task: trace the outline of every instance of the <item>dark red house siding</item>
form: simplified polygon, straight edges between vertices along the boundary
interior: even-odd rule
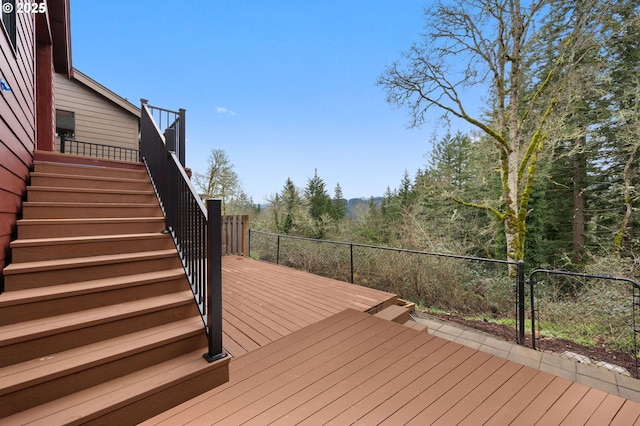
[[[0,28],[0,74],[12,91],[0,91],[0,269],[4,268],[9,258],[9,245],[21,204],[32,161],[36,138],[35,115],[35,16],[28,14],[16,14],[17,36],[15,50],[4,31]]]

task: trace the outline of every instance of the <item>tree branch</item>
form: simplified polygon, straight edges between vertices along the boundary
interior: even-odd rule
[[[501,212],[494,208],[489,206],[480,204],[472,203],[464,201],[452,196],[448,197],[455,202],[461,204],[468,207],[471,207],[487,211],[489,212],[501,220],[505,220],[506,214]]]

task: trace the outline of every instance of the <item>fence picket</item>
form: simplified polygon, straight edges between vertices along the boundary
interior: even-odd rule
[[[233,255],[244,256],[248,255],[246,248],[247,246],[247,236],[249,220],[249,215],[226,215],[222,217],[221,225],[222,227],[222,235],[223,239],[222,243],[223,255]]]

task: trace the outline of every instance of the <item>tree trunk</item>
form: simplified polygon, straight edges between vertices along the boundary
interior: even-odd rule
[[[521,244],[522,234],[521,236],[522,226],[518,217],[519,203],[518,173],[519,159],[516,151],[507,154],[508,170],[506,181],[507,187],[503,191],[505,198],[505,232],[507,255],[507,259],[516,261],[522,259],[523,255]]]
[[[615,235],[614,245],[616,253],[621,254],[619,253],[625,249],[625,242],[629,240],[629,234],[632,229],[633,221],[633,181],[632,177],[633,171],[633,166],[639,146],[637,144],[633,149],[626,164],[625,165],[623,173],[624,187],[624,199],[625,211],[622,223],[616,236]]]
[[[583,259],[585,244],[585,235],[586,231],[585,224],[585,205],[586,157],[584,153],[584,149],[586,144],[586,136],[582,135],[576,141],[576,146],[577,150],[572,159],[573,181],[573,206],[572,229],[572,261],[575,263],[581,263]]]

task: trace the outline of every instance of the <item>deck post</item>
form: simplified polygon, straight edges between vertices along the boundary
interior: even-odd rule
[[[354,281],[354,270],[353,251],[353,243],[350,243],[350,281],[353,285]]]
[[[249,228],[247,228],[247,235],[248,233],[247,240],[247,251],[245,255],[250,258],[251,256],[251,250],[250,252],[251,246],[251,229]]]
[[[226,357],[222,344],[222,241],[222,232],[220,224],[221,220],[221,199],[208,199],[207,202],[207,278],[207,320],[208,342],[208,353],[204,354],[204,358],[210,362]]]
[[[278,235],[277,238],[277,247],[276,260],[276,264],[279,265],[280,251],[280,235]]]
[[[186,110],[180,107],[179,112],[179,126],[177,138],[178,140],[178,156],[179,160],[183,167],[185,167],[186,157],[185,158],[186,132]]]
[[[525,265],[524,261],[520,260],[517,264],[517,299],[518,303],[517,307],[518,315],[518,334],[517,343],[520,345],[525,345],[525,275]]]
[[[241,236],[242,240],[241,245],[242,253],[244,257],[250,257],[248,250],[248,243],[249,221],[249,215],[243,215],[241,221]]]

